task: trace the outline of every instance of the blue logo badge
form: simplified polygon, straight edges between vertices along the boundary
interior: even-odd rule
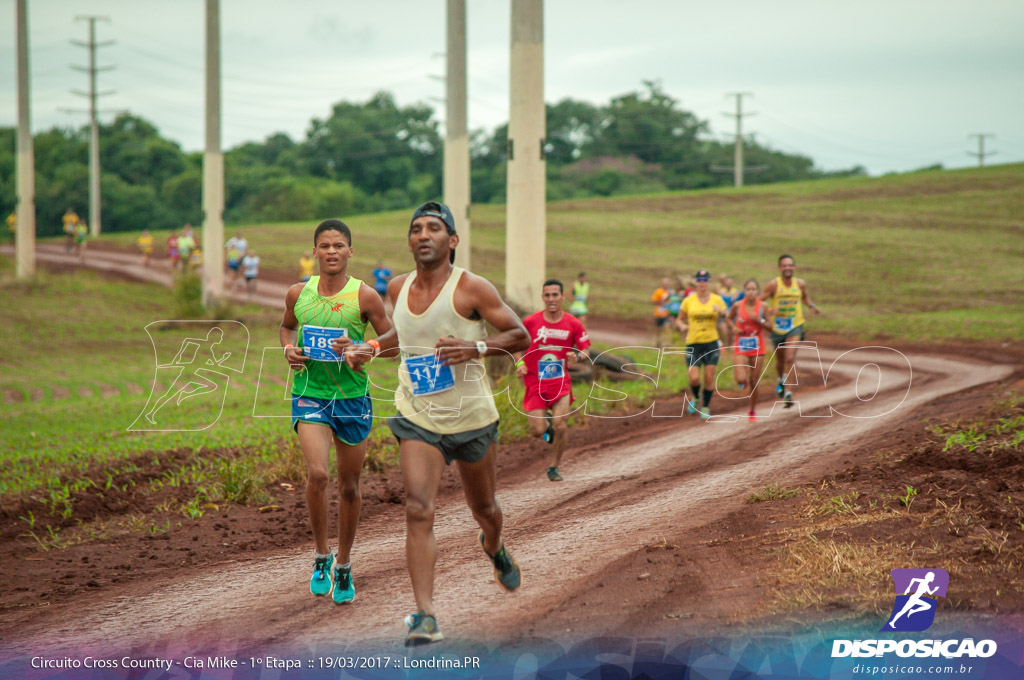
[[[891,616],[881,631],[919,632],[925,630],[931,626],[934,620],[938,597],[945,597],[949,581],[949,573],[942,569],[895,569],[890,571],[897,593]]]

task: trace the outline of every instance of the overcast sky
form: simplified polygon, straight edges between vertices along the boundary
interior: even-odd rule
[[[825,170],[864,165],[872,174],[913,169],[936,163],[955,168],[975,164],[973,132],[993,133],[989,163],[1024,162],[1024,0],[720,0],[711,3],[676,0],[548,0],[545,4],[545,98],[550,104],[569,97],[599,104],[642,87],[642,80],[656,80],[684,107],[709,122],[716,138],[728,139],[735,122],[721,113],[735,109],[726,92],[752,91],[743,107],[758,114],[744,119],[744,128],[770,147],[807,154]],[[430,102],[443,122],[443,81],[445,40],[445,0],[221,0],[223,99],[223,142],[225,149],[281,131],[300,141],[313,117],[325,118],[338,100],[363,101],[378,89],[392,91],[400,104]],[[99,50],[98,64],[116,68],[100,74],[100,90],[117,90],[100,101],[103,108],[128,110],[153,122],[164,135],[191,151],[203,149],[204,0],[29,0],[33,130],[84,124],[86,115],[59,112],[60,107],[83,108],[88,101],[68,91],[88,89],[87,76],[68,67],[87,64],[87,51],[68,42],[87,39],[87,22],[74,20],[79,14],[105,15],[110,21],[97,23],[97,38],[116,42]],[[507,120],[510,0],[468,0],[469,127],[491,129]],[[0,0],[0,126],[17,124],[14,0]]]

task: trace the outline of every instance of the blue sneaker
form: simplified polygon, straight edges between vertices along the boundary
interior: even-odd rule
[[[687,413],[692,414],[698,413],[696,408],[693,400],[687,399]]]
[[[315,560],[313,574],[310,581],[310,591],[313,595],[320,596],[324,596],[331,592],[332,586],[332,582],[330,574],[334,559],[333,552],[326,557],[317,557]]]
[[[503,543],[497,552],[493,557],[483,550],[494,566],[494,574],[495,580],[504,590],[511,592],[517,589],[521,583],[521,571],[518,564],[508,553]],[[484,532],[480,531],[479,536],[479,540],[482,547],[484,546]]]
[[[354,585],[352,579],[350,567],[347,569],[337,566],[334,571],[334,587],[332,593],[332,598],[335,604],[341,605],[351,603],[355,597]]]
[[[776,390],[777,396],[782,397],[785,391],[785,387],[783,382],[778,382],[776,386]]]
[[[414,614],[408,615],[405,619],[405,623],[410,629],[405,639],[404,646],[416,646],[430,643],[442,640],[444,638],[443,633],[439,629],[435,617],[425,613],[421,610]]]
[[[700,419],[707,421],[711,416],[710,412],[709,407],[704,407],[700,413]]]

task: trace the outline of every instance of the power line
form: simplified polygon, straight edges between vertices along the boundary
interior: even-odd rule
[[[90,131],[90,148],[89,217],[91,233],[93,237],[100,236],[101,230],[100,158],[99,153],[99,138],[97,97],[113,94],[115,91],[97,92],[97,72],[112,70],[113,66],[97,67],[96,62],[96,49],[114,44],[113,41],[96,42],[95,21],[109,21],[109,17],[93,15],[79,15],[75,21],[89,21],[89,42],[70,40],[72,44],[87,48],[89,52],[89,67],[71,65],[72,69],[89,73],[89,92],[71,89],[72,93],[89,99]],[[70,112],[81,112],[75,109],[61,109]]]
[[[974,133],[968,135],[968,138],[977,138],[978,142],[978,152],[965,152],[969,155],[977,157],[978,161],[978,167],[984,167],[985,157],[993,155],[997,153],[996,151],[985,151],[985,138],[989,137],[993,138],[996,136],[992,133]]]

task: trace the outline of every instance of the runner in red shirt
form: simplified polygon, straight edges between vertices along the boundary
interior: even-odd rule
[[[515,353],[516,375],[523,379],[525,386],[523,409],[527,412],[531,436],[540,437],[555,446],[551,463],[546,474],[550,481],[563,481],[558,469],[566,444],[566,428],[570,405],[574,398],[571,393],[571,382],[568,370],[582,355],[587,356],[590,342],[583,324],[574,316],[562,310],[564,291],[562,283],[554,279],[548,279],[541,290],[545,308],[527,317],[523,322],[531,338],[531,344],[526,353]]]
[[[763,304],[759,298],[760,293],[757,281],[751,278],[744,285],[744,298],[732,304],[727,317],[734,334],[734,375],[741,391],[749,384],[749,403],[748,420],[753,421],[757,420],[756,411],[758,384],[762,372],[765,352],[764,328],[772,329],[771,323],[765,320]]]

